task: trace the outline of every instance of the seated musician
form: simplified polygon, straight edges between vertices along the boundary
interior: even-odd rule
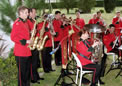
[[[93,63],[90,59],[91,54],[92,56],[92,51],[93,51],[95,46],[99,45],[101,43],[98,41],[94,41],[92,45],[91,46],[89,39],[88,41],[89,35],[89,34],[85,27],[83,28],[85,29],[80,30],[78,34],[80,36],[80,40],[77,42],[76,49],[77,54],[79,59],[83,66],[83,69],[86,70],[93,71],[94,73],[93,72],[92,82],[90,86],[96,86],[96,84],[98,81],[99,79],[100,83],[100,84],[104,84],[105,83],[100,80],[101,75],[100,77],[101,73],[101,66],[98,64]]]
[[[107,48],[107,52],[113,52],[116,53],[117,55],[119,55],[119,52],[117,48],[117,42],[115,41],[117,38],[116,34],[115,34],[115,25],[114,24],[111,24],[109,25],[109,29],[107,30],[106,34],[103,36],[103,42],[106,48]],[[116,45],[115,42],[116,42]],[[114,47],[114,46],[116,46]],[[114,44],[115,44],[115,45]]]

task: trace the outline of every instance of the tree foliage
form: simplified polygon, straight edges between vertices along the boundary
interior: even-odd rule
[[[69,10],[74,8],[75,6],[76,8],[77,0],[60,0],[59,5],[60,8],[65,8],[67,10],[67,14],[69,14]]]
[[[79,0],[78,3],[78,8],[82,10],[83,12],[87,13],[91,12],[91,10],[96,4],[96,0]]]
[[[1,29],[7,33],[10,33],[11,31],[11,24],[14,20],[15,22],[16,16],[17,18],[16,12],[19,5],[20,5],[22,4],[18,1],[16,1],[16,2],[13,6],[10,2],[10,0],[1,0],[0,3],[0,13],[1,13],[0,17],[1,15],[0,19],[1,17],[0,22],[0,29]]]
[[[118,0],[104,0],[104,5],[105,11],[108,13],[110,13],[115,9],[116,5],[116,1]]]

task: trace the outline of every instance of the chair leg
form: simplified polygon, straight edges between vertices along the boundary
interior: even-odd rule
[[[100,81],[98,79],[98,86],[100,86]]]
[[[80,77],[79,86],[81,86],[82,78],[83,75],[80,69]]]
[[[77,84],[79,72],[79,69],[77,69],[76,79],[75,83],[76,81],[76,85]]]

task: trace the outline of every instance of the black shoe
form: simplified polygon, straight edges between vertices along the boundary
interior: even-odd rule
[[[38,78],[38,80],[44,80],[44,78]]]
[[[52,69],[51,69],[48,71],[53,71],[51,72],[57,71]]]
[[[43,71],[46,73],[50,73],[50,71]]]
[[[100,84],[104,85],[105,84],[102,80],[98,80],[100,81]]]
[[[88,79],[83,77],[82,79],[82,83],[86,85],[90,84],[90,81]]]
[[[39,81],[31,80],[31,83],[36,83],[40,84],[40,82]]]
[[[93,83],[89,86],[98,86],[94,83]]]

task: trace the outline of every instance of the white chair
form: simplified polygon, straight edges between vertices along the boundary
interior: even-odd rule
[[[111,55],[113,59],[112,65],[113,63],[114,65],[115,67],[115,64],[114,64],[116,61],[116,54],[111,52],[107,53],[107,49],[108,48],[104,47],[104,52],[108,55],[106,56]]]
[[[72,56],[73,54],[75,61],[76,59],[77,67],[79,68],[77,68],[76,81],[75,81],[77,85],[79,72],[80,70],[80,77],[79,86],[81,86],[82,80],[83,75],[86,73],[92,73],[94,71],[85,71],[82,69],[82,65],[75,53],[72,52]],[[99,81],[98,82],[98,86],[100,86]]]

